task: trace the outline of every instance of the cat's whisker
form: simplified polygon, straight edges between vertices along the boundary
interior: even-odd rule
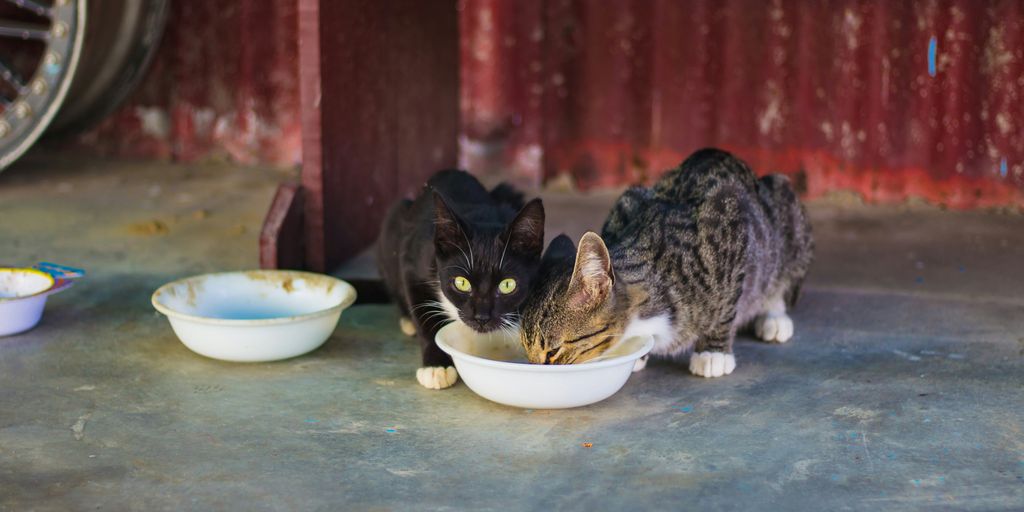
[[[447,317],[439,319],[435,319],[431,325],[431,329],[439,323],[441,323],[441,327],[443,327],[454,321],[453,319]]]
[[[454,268],[460,270],[465,273],[469,275],[470,271],[464,267],[460,265],[449,265],[444,269],[450,269]]]
[[[512,237],[508,236],[506,238],[502,253],[499,262],[498,269],[501,269],[503,265],[503,261],[510,241]]]
[[[513,338],[518,338],[518,332],[514,330],[507,325],[502,324],[500,327],[501,331],[508,337]]]
[[[468,263],[470,268],[474,268],[474,263],[475,261],[473,253],[472,244],[464,230],[459,230],[461,231],[466,242],[467,247],[469,250],[469,259]]]
[[[444,309],[444,305],[438,301],[429,301],[417,305],[411,308],[411,311],[414,312],[419,309],[424,308],[431,308]]]
[[[424,321],[427,321],[436,318],[443,318],[452,319],[446,312],[440,311],[436,311],[420,316],[419,318]]]
[[[470,255],[466,255],[468,254],[460,246],[456,245],[454,246],[459,249],[467,263],[468,266],[471,270],[473,267],[473,261],[471,256],[472,248],[470,244],[467,237],[467,245],[470,250]],[[467,273],[471,273],[468,270]]]
[[[506,315],[501,318],[503,324],[513,330],[518,331],[520,328],[519,323],[511,319]]]
[[[440,309],[436,309],[434,310],[429,310],[421,312],[419,315],[420,318],[428,319],[440,316],[445,317],[451,318],[448,312],[444,310]]]

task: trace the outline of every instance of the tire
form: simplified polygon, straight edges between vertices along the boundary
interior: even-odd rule
[[[15,161],[44,134],[54,138],[70,135],[89,128],[120,105],[134,89],[148,67],[157,48],[167,20],[170,0],[0,0],[0,171]]]
[[[164,31],[169,9],[169,0],[94,0],[88,3],[87,14],[90,24],[86,29],[83,52],[76,75],[63,105],[47,130],[46,136],[61,137],[86,130],[115,110],[130,94],[148,69]]]
[[[19,0],[6,3],[0,18],[0,34],[4,38],[3,53],[0,57],[0,81],[4,89],[3,110],[0,114],[0,170],[6,168],[36,142],[56,114],[66,96],[80,60],[86,24],[86,0],[54,0],[52,6],[46,6],[34,1]]]

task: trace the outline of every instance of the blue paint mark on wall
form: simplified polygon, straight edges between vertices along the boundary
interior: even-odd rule
[[[1000,175],[1002,178],[1006,178],[1008,173],[1008,167],[1006,157],[1002,157],[1001,161],[1000,162],[1000,167],[999,171]]]
[[[937,50],[937,40],[935,36],[932,36],[930,39],[928,49],[928,71],[929,75],[933,77],[936,76],[936,72],[937,68],[936,64]]]

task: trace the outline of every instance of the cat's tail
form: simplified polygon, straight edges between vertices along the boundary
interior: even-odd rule
[[[492,189],[489,194],[495,202],[509,206],[517,210],[523,209],[525,202],[525,198],[524,194],[508,183],[502,182]]]
[[[356,289],[357,296],[356,305],[369,304],[380,304],[391,303],[392,301],[389,291],[383,280],[369,277],[363,278],[343,278]]]

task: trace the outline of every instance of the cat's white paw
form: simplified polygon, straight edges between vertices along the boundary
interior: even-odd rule
[[[649,356],[645,355],[635,361],[632,371],[637,372],[642,371],[646,366]]]
[[[416,332],[416,328],[414,324],[409,317],[401,317],[399,321],[399,325],[401,330],[405,335],[410,336],[415,336]]]
[[[766,342],[784,343],[791,339],[794,332],[794,326],[791,318],[783,313],[761,315],[757,318],[754,326],[757,337]]]
[[[442,389],[447,388],[455,384],[458,379],[458,375],[457,370],[453,367],[422,367],[417,370],[416,375],[419,384],[430,389]]]
[[[695,375],[702,376],[707,378],[714,377],[719,377],[730,374],[735,368],[736,364],[734,355],[720,352],[713,352],[708,351],[691,354],[690,362],[690,371]]]

